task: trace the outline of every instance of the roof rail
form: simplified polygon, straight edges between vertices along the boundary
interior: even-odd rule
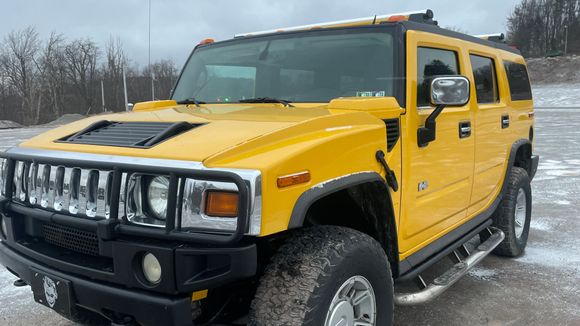
[[[313,29],[324,28],[354,26],[369,25],[393,22],[402,21],[411,21],[435,25],[438,25],[437,21],[433,20],[433,11],[429,9],[424,10],[373,16],[337,21],[313,24],[289,27],[278,29],[268,30],[246,33],[236,34],[234,38],[277,33],[282,32]]]
[[[486,40],[499,43],[506,43],[505,34],[503,33],[496,33],[492,34],[490,34],[476,35],[473,36]]]

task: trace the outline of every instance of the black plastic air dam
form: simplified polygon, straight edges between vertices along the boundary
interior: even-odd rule
[[[3,243],[0,243],[0,263],[29,284],[33,278],[31,268],[45,271],[51,275],[71,281],[74,291],[74,302],[76,306],[99,312],[105,310],[122,313],[132,316],[142,325],[172,325],[179,326],[192,325],[191,318],[191,296],[171,297],[152,294],[144,291],[134,290],[129,290],[97,282],[93,282],[73,276],[64,274],[47,268],[14,252]]]

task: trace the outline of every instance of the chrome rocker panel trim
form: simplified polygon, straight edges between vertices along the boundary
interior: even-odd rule
[[[474,252],[470,254],[467,258],[459,262],[436,279],[421,291],[413,293],[395,293],[394,299],[396,305],[407,306],[423,304],[429,302],[437,297],[444,292],[489,254],[503,241],[505,235],[501,230],[490,227],[489,229],[493,232],[489,238],[478,246]]]

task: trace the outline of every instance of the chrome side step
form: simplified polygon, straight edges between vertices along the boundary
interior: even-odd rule
[[[430,284],[423,287],[420,291],[412,293],[394,293],[395,304],[404,306],[415,305],[426,303],[432,300],[447,290],[452,285],[456,282],[485,257],[493,251],[502,241],[505,237],[504,233],[498,229],[490,227],[488,230],[491,234],[489,238],[478,246],[473,252],[469,253],[466,248],[462,247],[464,253],[468,253],[468,255],[465,259],[458,262],[451,268],[437,278]],[[421,277],[419,276],[422,284],[425,284]],[[458,257],[457,253],[454,251],[456,257]]]

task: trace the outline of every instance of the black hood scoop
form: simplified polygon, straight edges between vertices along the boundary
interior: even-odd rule
[[[118,122],[101,120],[74,134],[58,140],[57,142],[66,143],[122,147],[141,148],[150,148],[166,140],[197,127],[203,124],[193,124],[185,122]]]

